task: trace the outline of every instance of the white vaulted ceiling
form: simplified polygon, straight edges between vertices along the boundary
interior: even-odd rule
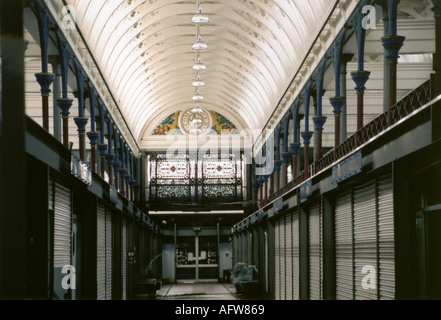
[[[139,142],[146,128],[157,124],[160,117],[194,106],[192,99],[195,91],[191,84],[197,77],[192,68],[197,56],[191,45],[196,41],[197,27],[191,21],[199,3],[211,23],[200,25],[200,33],[209,50],[200,51],[200,56],[208,70],[198,73],[207,85],[199,90],[205,99],[201,106],[224,115],[241,128],[262,129],[287,89],[319,31],[331,12],[337,0],[221,0],[217,1],[137,0],[66,0],[72,9],[77,24],[135,139]]]

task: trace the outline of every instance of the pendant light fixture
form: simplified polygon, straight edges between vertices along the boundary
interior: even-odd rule
[[[197,72],[200,71],[205,71],[207,68],[202,62],[200,58],[198,57],[196,62],[192,69]]]
[[[209,18],[204,14],[202,9],[203,8],[199,7],[196,14],[194,15],[192,19],[192,23],[199,24],[205,24],[210,22]]]
[[[199,34],[197,41],[193,44],[192,49],[195,50],[207,50],[208,48],[207,44],[204,43],[202,38]]]
[[[195,96],[193,96],[192,100],[198,102],[200,102],[204,100],[204,98],[200,93],[198,89],[195,94]]]
[[[197,77],[195,81],[193,81],[193,87],[204,87],[205,85],[205,81],[204,83],[198,74]]]

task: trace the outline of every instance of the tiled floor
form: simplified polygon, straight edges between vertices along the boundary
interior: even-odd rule
[[[177,284],[170,284],[164,285],[161,289],[156,292],[156,300],[238,300],[242,299],[242,295],[236,293],[235,287],[231,284],[209,283],[179,283]]]

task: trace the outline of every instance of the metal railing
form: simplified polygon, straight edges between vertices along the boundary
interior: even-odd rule
[[[380,115],[356,132],[336,148],[328,152],[318,161],[311,165],[310,170],[310,176],[318,173],[329,167],[337,161],[343,158],[358,148],[407,116],[431,101],[431,87],[430,80],[428,80],[411,92],[387,111]],[[296,178],[268,197],[268,200],[261,202],[264,206],[305,182],[303,170]]]

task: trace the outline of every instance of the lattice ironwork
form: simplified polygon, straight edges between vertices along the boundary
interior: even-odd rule
[[[215,154],[214,155],[208,154],[203,155],[187,154],[172,155],[162,154],[150,154],[150,201],[165,201],[171,203],[186,203],[205,204],[203,203],[242,201],[243,199],[242,155],[237,153]]]
[[[371,140],[390,127],[406,117],[426,104],[430,102],[431,98],[431,89],[430,80],[428,80],[411,92],[395,105],[386,112],[381,114],[350,137],[340,145],[323,156],[319,161],[315,163],[315,172],[318,173],[327,168],[337,161],[343,158],[360,146]],[[274,194],[269,195],[268,200],[262,201],[262,204],[265,205],[270,202],[303,183],[304,181],[304,174],[303,172],[289,183],[283,186],[281,190],[276,190]]]

